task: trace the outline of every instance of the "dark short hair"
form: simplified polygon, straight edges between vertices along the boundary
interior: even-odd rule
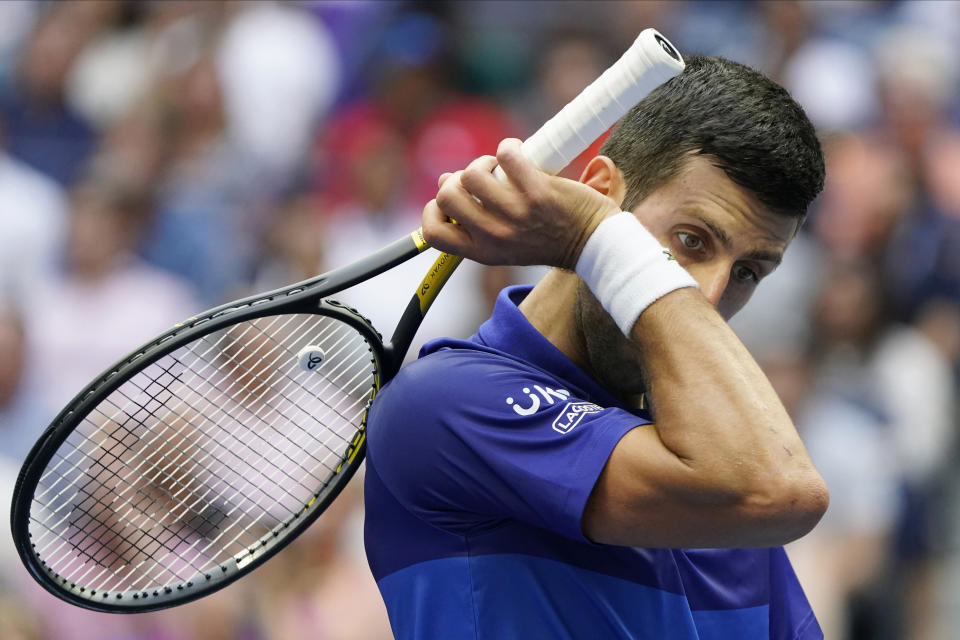
[[[802,109],[782,87],[760,73],[744,65],[723,58],[694,55],[686,57],[685,71],[655,90],[627,113],[601,147],[600,153],[611,158],[624,174],[628,191],[622,208],[629,211],[654,190],[667,182],[679,172],[689,155],[706,155],[734,182],[750,191],[764,204],[777,213],[802,218],[813,200],[822,189],[825,172],[823,154],[814,128]]]

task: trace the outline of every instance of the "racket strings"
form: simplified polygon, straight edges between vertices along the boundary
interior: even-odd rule
[[[134,541],[130,544],[141,544],[142,546],[142,542],[138,541]],[[162,470],[158,470],[158,474],[159,473],[164,470],[160,469]],[[203,515],[204,514],[200,513],[200,517],[203,517]],[[176,461],[173,462],[176,463]]]
[[[141,542],[140,544],[142,544]]]
[[[216,570],[298,515],[338,471],[354,439],[371,394],[375,375],[367,342],[353,327],[333,318],[303,314],[262,318],[208,334],[149,365],[102,400],[60,447],[41,478],[31,515],[31,535],[38,557],[58,575],[96,591],[150,590]],[[309,344],[325,352],[324,363],[315,371],[304,371],[297,366],[297,352]]]
[[[148,413],[152,413],[152,411],[143,405],[137,403],[135,399],[127,397],[121,389],[118,393],[128,399],[126,405],[118,408],[116,413],[108,416],[103,414],[107,420],[115,423],[118,415],[123,414],[129,419],[120,424],[124,429],[130,420],[142,426],[143,426],[143,421],[136,418],[134,414],[130,414],[128,410],[127,410],[130,404],[135,404]],[[154,445],[161,435],[159,431],[154,437],[154,441],[146,441],[146,445]],[[176,362],[172,362],[171,365],[165,368],[165,373],[169,371]],[[174,406],[172,407],[168,407],[171,411],[175,411],[178,407]],[[40,493],[37,497],[47,497],[44,493]],[[159,380],[160,376],[153,376],[154,381]],[[100,412],[102,415],[102,409],[101,411],[98,406],[94,411]],[[52,469],[57,471],[57,466]],[[161,406],[165,406],[165,403],[161,403]],[[236,396],[231,399],[236,400]],[[214,404],[212,400],[211,400],[210,404]],[[139,469],[134,469],[134,471],[139,471]],[[141,389],[141,391],[146,391],[145,389]]]
[[[204,410],[200,409],[196,407],[192,407],[197,410],[201,413],[205,413]],[[178,417],[183,418],[187,417],[181,414],[178,414]],[[179,462],[175,460],[170,462],[175,465]],[[172,411],[176,411],[176,407],[171,407]],[[162,469],[158,469],[158,473],[165,471]],[[271,443],[267,442],[266,444],[268,445]],[[189,472],[191,470],[186,470]],[[190,452],[185,452],[188,453]],[[200,461],[203,462],[205,461]]]

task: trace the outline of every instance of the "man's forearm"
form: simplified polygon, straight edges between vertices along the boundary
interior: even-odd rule
[[[754,492],[789,493],[791,485],[803,484],[812,476],[818,477],[794,425],[765,375],[742,343],[727,324],[696,289],[681,289],[663,297],[645,310],[633,327],[631,337],[640,347],[658,434],[665,447],[697,474],[702,474],[719,491],[747,494]]]

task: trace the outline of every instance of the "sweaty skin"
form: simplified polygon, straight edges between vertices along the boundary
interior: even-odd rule
[[[771,213],[750,194],[733,183],[704,156],[692,156],[678,176],[643,200],[633,211],[645,226],[697,280],[702,294],[727,321],[748,301],[758,283],[779,265],[784,251],[798,229],[797,219]],[[625,339],[612,320],[584,283],[580,280],[577,297],[577,338],[569,347],[574,353],[582,346],[587,352],[574,359],[608,388],[627,398],[645,390],[636,344]],[[588,165],[582,178],[585,183],[621,201],[624,195],[612,182],[620,173],[608,158],[599,156]],[[583,327],[596,327],[591,331],[583,331]]]
[[[680,289],[662,297],[641,314],[627,339],[571,269],[589,235],[604,218],[618,212],[625,192],[622,173],[602,155],[590,162],[579,183],[540,173],[520,155],[518,140],[505,140],[495,157],[478,158],[465,171],[442,177],[438,197],[424,208],[424,234],[432,246],[489,264],[545,264],[556,267],[533,290],[519,307],[531,323],[565,354],[612,391],[628,400],[645,390],[653,403],[655,424],[630,431],[615,448],[587,504],[582,523],[584,533],[594,542],[643,547],[733,547],[782,545],[807,533],[827,509],[828,493],[787,414],[763,373],[724,320],[745,304],[759,280],[773,270],[796,231],[796,220],[771,212],[702,156],[690,156],[681,172],[642,201],[632,212],[696,279],[701,289]],[[489,173],[499,161],[510,182],[502,185]]]

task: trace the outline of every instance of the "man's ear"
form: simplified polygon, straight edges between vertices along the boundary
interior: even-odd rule
[[[590,186],[601,193],[609,197],[619,204],[623,202],[626,192],[626,186],[622,173],[610,158],[599,154],[593,158],[584,169],[579,181]]]

